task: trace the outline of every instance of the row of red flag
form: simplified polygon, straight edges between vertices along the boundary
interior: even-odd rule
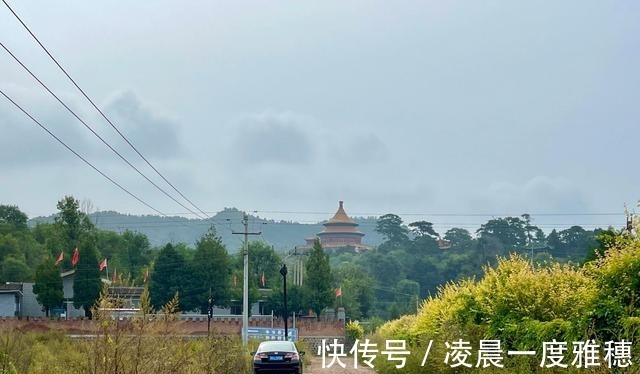
[[[79,260],[79,251],[77,247],[74,250],[71,260],[72,266],[76,266]],[[99,263],[99,271],[102,271],[106,269],[108,265],[107,259],[105,258]],[[59,265],[64,259],[64,251],[61,251],[54,265]],[[143,276],[143,280],[146,284],[149,274],[148,269],[145,269]],[[117,279],[117,273],[115,267],[114,269],[112,279],[115,282]],[[263,278],[264,280],[264,273]]]
[[[79,251],[77,247],[74,250],[71,261],[72,266],[74,266],[78,263],[79,259]],[[57,265],[64,260],[64,251],[61,251],[55,263],[55,265]]]

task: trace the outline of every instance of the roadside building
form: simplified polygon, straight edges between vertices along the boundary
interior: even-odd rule
[[[23,296],[22,287],[22,283],[8,283],[0,285],[0,317],[15,317],[21,315],[21,307]]]

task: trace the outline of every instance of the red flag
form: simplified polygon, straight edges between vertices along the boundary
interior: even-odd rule
[[[145,269],[145,271],[143,275],[143,283],[146,283],[149,275],[149,273],[148,269]]]
[[[117,278],[117,274],[116,269],[115,267],[113,273],[112,278],[112,282],[116,282]]]
[[[340,287],[336,289],[335,292],[336,298],[340,297],[342,296],[342,292],[341,287]]]
[[[71,264],[74,266],[78,263],[79,259],[79,251],[77,247],[74,250],[73,255],[71,260]]]
[[[99,271],[102,271],[107,268],[107,259],[105,258],[99,265]]]
[[[266,285],[266,280],[264,272],[263,271],[261,278],[261,282],[263,289]]]
[[[55,265],[57,265],[61,262],[63,261],[64,257],[64,253],[65,252],[61,251],[55,263]]]

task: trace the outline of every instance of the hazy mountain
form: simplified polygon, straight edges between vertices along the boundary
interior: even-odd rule
[[[158,246],[170,242],[176,243],[181,242],[192,245],[213,225],[230,252],[237,252],[242,243],[242,235],[233,235],[232,232],[243,232],[242,212],[234,208],[227,208],[208,219],[190,219],[178,216],[172,217],[165,217],[153,215],[131,215],[110,211],[101,211],[90,214],[90,218],[99,229],[121,232],[127,230],[136,231],[146,234],[153,246]],[[323,229],[322,222],[315,224],[305,224],[289,221],[275,221],[249,215],[249,231],[263,233],[258,236],[252,236],[250,240],[263,240],[280,250],[287,250],[292,249],[296,246],[305,244],[305,238],[315,235]],[[362,241],[368,245],[376,245],[382,242],[382,237],[375,230],[376,217],[366,218],[354,217],[355,221],[360,224],[359,228],[365,235]],[[34,225],[41,222],[53,222],[54,216],[37,217],[30,220],[30,224]]]

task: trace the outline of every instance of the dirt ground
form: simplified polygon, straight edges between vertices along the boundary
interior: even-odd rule
[[[346,368],[343,368],[338,365],[334,365],[329,368],[322,368],[322,361],[321,357],[314,356],[312,359],[311,365],[306,367],[305,368],[304,374],[372,374],[375,372],[367,366],[363,367],[363,365],[360,361],[358,364],[358,368],[354,370],[354,364],[352,358],[347,358],[341,359],[344,364],[346,364]]]

